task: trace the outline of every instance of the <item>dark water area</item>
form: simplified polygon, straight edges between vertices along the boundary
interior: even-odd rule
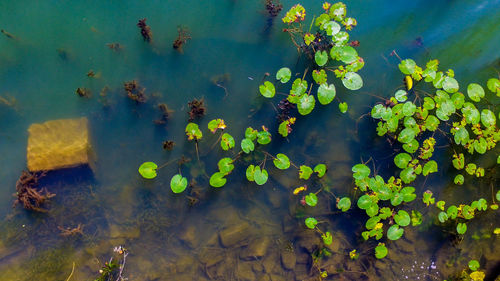
[[[335,207],[335,198],[326,194],[319,197],[319,208],[302,207],[292,190],[303,184],[295,170],[282,171],[269,167],[269,182],[262,186],[246,181],[245,168],[256,161],[256,156],[241,156],[223,188],[210,188],[207,176],[217,171],[217,161],[223,157],[235,157],[246,128],[267,126],[274,139],[265,149],[271,154],[284,153],[297,165],[324,163],[329,167],[324,181],[336,196],[355,196],[351,166],[372,158],[379,174],[387,178],[397,172],[393,163],[394,149],[385,139],[376,135],[376,121],[365,115],[381,98],[389,97],[403,84],[397,57],[389,55],[395,49],[401,58],[412,58],[420,65],[433,58],[440,59],[440,69],[452,68],[461,86],[474,81],[484,85],[488,78],[497,77],[500,70],[500,0],[482,1],[347,1],[348,15],[357,19],[358,25],[350,34],[352,39],[361,41],[357,51],[366,63],[360,74],[364,80],[364,88],[351,92],[337,84],[337,96],[350,105],[347,114],[339,113],[337,101],[325,107],[318,104],[312,114],[298,118],[292,134],[286,139],[277,134],[276,98],[271,102],[260,95],[258,89],[266,73],[273,75],[284,65],[300,75],[312,62],[297,53],[280,19],[295,2],[283,1],[283,11],[273,21],[268,18],[263,1],[216,0],[211,1],[0,1],[0,27],[15,37],[0,36],[0,280],[66,280],[72,271],[71,280],[93,280],[99,276],[99,269],[113,254],[113,248],[122,244],[129,252],[124,275],[132,280],[318,280],[310,254],[321,237],[306,229],[303,222],[305,216],[316,216],[333,235],[332,256],[322,261],[329,274],[326,280],[442,280],[465,269],[469,260],[478,259],[491,281],[497,276],[500,262],[498,236],[492,234],[499,221],[498,211],[487,210],[471,221],[462,241],[453,240],[454,226],[442,227],[436,219],[437,208],[424,208],[420,198],[409,206],[423,210],[423,225],[406,227],[403,240],[385,242],[389,250],[388,258],[377,260],[373,255],[374,239],[364,242],[361,236],[367,217],[358,207],[342,214]],[[34,123],[78,117],[87,117],[92,148],[96,158],[95,167],[83,167],[49,172],[39,183],[57,196],[50,200],[47,213],[35,213],[12,207],[17,179],[26,167],[27,128]],[[498,167],[491,178],[467,181],[463,186],[455,186],[452,181],[456,172],[448,161],[452,152],[444,148],[434,156],[441,165],[438,172],[415,184],[417,195],[430,188],[437,199],[458,205],[483,197],[492,203],[492,190],[499,187]],[[205,135],[199,143],[200,164],[197,160],[195,144],[187,141],[184,130],[188,119],[188,101],[204,98],[208,114],[196,120]],[[226,152],[212,145],[218,137],[207,130],[207,123],[214,118],[223,118],[236,141],[235,152]],[[180,168],[183,175],[196,181],[182,194],[172,194],[169,179],[179,171],[175,161],[183,156],[191,160]],[[127,99],[122,83],[136,79],[145,90],[147,101],[142,105]],[[174,163],[161,169],[154,180],[143,179],[136,170],[145,161]],[[191,37],[180,52],[172,48],[179,26],[187,28]],[[300,2],[307,10],[306,23],[321,12],[321,2],[308,0]],[[136,23],[145,17],[153,33],[152,43],[144,42]],[[164,102],[172,112],[164,125],[153,124],[161,115],[157,106]],[[497,146],[491,156],[478,157],[477,162],[490,167],[500,152]],[[73,228],[83,226],[83,235],[63,236],[60,229]],[[81,98],[75,92],[78,87],[90,89],[91,98]],[[172,151],[163,150],[161,143],[172,139],[176,144]],[[355,248],[361,257],[353,262],[348,253]],[[492,109],[498,115],[499,98],[490,101]],[[310,190],[320,189],[320,181],[312,181]],[[119,42],[121,48],[115,51],[106,45]],[[290,85],[284,85],[278,91],[287,93]],[[96,77],[87,77],[88,71],[93,71]],[[438,146],[447,141],[438,139]]]

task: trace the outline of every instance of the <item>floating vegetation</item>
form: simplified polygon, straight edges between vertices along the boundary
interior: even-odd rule
[[[189,117],[188,121],[190,122],[194,120],[195,119],[202,117],[206,114],[206,107],[204,103],[204,99],[203,98],[199,99],[194,98],[192,101],[188,102],[189,112],[188,111]]]
[[[152,33],[151,29],[146,23],[146,18],[142,19],[141,18],[137,24],[137,25],[139,28],[142,36],[144,40],[145,41],[149,43],[152,39],[153,34]]]
[[[50,199],[56,195],[51,193],[44,188],[38,188],[39,183],[38,182],[41,177],[45,176],[45,173],[38,173],[40,174],[32,173],[27,171],[23,171],[20,177],[16,183],[16,194],[17,199],[15,200],[14,205],[18,204],[18,203],[22,204],[25,209],[38,212],[47,212],[47,210],[41,207]]]
[[[90,98],[92,95],[91,91],[89,89],[81,87],[79,87],[78,89],[77,87],[76,94],[80,97]]]
[[[167,140],[166,142],[165,140],[162,144],[163,149],[166,150],[170,151],[174,148],[175,144],[175,142],[171,140]]]
[[[135,80],[131,80],[133,81],[125,82],[124,84],[124,88],[129,98],[137,103],[145,103],[147,99],[146,95],[145,94],[145,88],[140,86],[138,82]]]
[[[173,44],[173,48],[180,51],[181,52],[183,51],[183,47],[191,37],[188,29],[182,26],[178,26],[177,29],[178,35],[176,39],[174,40]]]

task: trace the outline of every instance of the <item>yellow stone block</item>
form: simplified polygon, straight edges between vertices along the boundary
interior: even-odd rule
[[[39,124],[32,124],[28,130],[29,133],[27,151],[27,163],[28,169],[32,172],[47,170],[53,170],[63,168],[68,168],[86,164],[90,164],[91,146],[89,140],[88,125],[88,121],[86,117],[77,119],[68,119],[54,120]]]

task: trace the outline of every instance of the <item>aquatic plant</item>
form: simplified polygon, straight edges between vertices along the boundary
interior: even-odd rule
[[[145,41],[149,43],[152,39],[153,34],[152,33],[151,29],[146,23],[146,18],[142,19],[141,18],[137,24],[137,25],[139,28],[142,36],[144,40]]]
[[[189,34],[189,30],[185,27],[181,26],[178,26],[177,29],[178,35],[174,41],[173,44],[173,48],[180,51],[181,52],[183,51],[183,47],[191,37]]]
[[[16,183],[16,199],[14,202],[14,206],[19,203],[22,204],[25,209],[38,212],[46,212],[48,211],[41,206],[45,203],[51,198],[55,196],[55,194],[48,192],[46,188],[38,188],[39,183],[38,182],[41,177],[45,176],[45,172],[39,173],[34,173],[26,171],[22,171],[22,173]]]

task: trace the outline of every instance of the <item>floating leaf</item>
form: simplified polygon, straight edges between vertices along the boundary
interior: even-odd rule
[[[261,170],[259,166],[256,166],[254,172],[253,176],[256,183],[256,184],[261,185],[265,184],[267,182],[268,178],[268,172],[264,169]]]
[[[438,220],[442,223],[446,222],[448,220],[448,216],[447,213],[444,212],[440,212],[438,215]]]
[[[461,127],[455,132],[454,139],[455,143],[458,144],[466,145],[469,140],[469,134],[467,130],[463,127]]]
[[[309,193],[309,194],[305,196],[305,200],[306,204],[313,207],[317,205],[318,199],[316,195],[317,194],[311,193]]]
[[[381,259],[387,256],[388,252],[388,251],[384,243],[380,243],[376,246],[375,251],[375,255],[377,259]]]
[[[327,168],[325,164],[317,164],[314,168],[314,172],[316,172],[319,178],[323,177],[325,175]]]
[[[463,234],[465,233],[467,229],[467,225],[464,223],[458,223],[456,229],[457,229],[457,233],[459,234]]]
[[[452,205],[448,207],[447,212],[447,216],[451,219],[455,219],[457,217],[458,213],[458,208],[456,206]]]
[[[412,225],[412,226],[416,226],[421,224],[422,222],[422,214],[420,212],[413,210],[412,211],[411,219]]]
[[[263,131],[259,131],[257,134],[257,142],[260,144],[265,145],[271,142],[271,135],[268,131],[264,130]]]
[[[183,192],[186,188],[188,183],[186,178],[184,177],[180,174],[175,174],[171,179],[170,185],[171,189],[174,193],[179,193]]]
[[[419,146],[419,144],[417,140],[414,139],[410,141],[410,142],[403,145],[403,148],[406,152],[410,153],[414,153],[418,150]]]
[[[156,169],[159,167],[153,162],[143,162],[145,163],[141,164],[138,170],[142,177],[148,179],[152,179],[156,177],[157,176]]]
[[[360,197],[357,202],[357,206],[361,209],[367,210],[373,203],[372,199],[369,195],[365,194]]]
[[[358,56],[357,52],[353,47],[349,46],[342,46],[339,51],[338,55],[341,61],[347,64],[353,63],[354,62],[358,60]]]
[[[370,172],[370,168],[367,166],[363,164],[357,164],[352,167],[352,171],[354,172],[353,177],[358,180],[362,180],[368,176],[369,176]]]
[[[490,78],[487,82],[487,87],[491,92],[496,93],[497,96],[500,96],[500,80],[496,78]]]
[[[221,159],[220,159],[218,163],[218,167],[220,172],[225,175],[231,173],[234,168],[233,161],[231,158],[226,157]]]
[[[324,69],[320,69],[322,70],[314,70],[312,73],[313,80],[319,85],[323,84],[327,82],[327,75]]]
[[[487,109],[483,109],[481,112],[481,122],[486,128],[493,127],[496,125],[496,118],[493,112]]]
[[[479,112],[473,104],[469,102],[466,102],[461,110],[461,111],[464,116],[467,123],[475,125],[475,124],[479,123],[480,119],[480,114]]]
[[[318,222],[315,218],[310,217],[305,219],[305,223],[308,228],[313,229],[315,228]]]
[[[329,17],[339,22],[343,20],[346,14],[346,6],[345,4],[341,2],[337,2],[331,6],[329,10]]]
[[[469,268],[473,271],[475,271],[479,269],[480,265],[478,261],[476,260],[470,260],[468,264]]]
[[[300,98],[298,104],[297,102],[297,107],[300,114],[303,115],[307,115],[313,111],[315,104],[315,99],[313,95],[309,95],[305,94]]]
[[[476,102],[479,102],[481,98],[482,98],[486,95],[482,86],[476,83],[472,83],[468,85],[467,89],[467,93],[470,99]]]
[[[277,168],[283,170],[287,169],[290,167],[290,163],[289,158],[284,154],[280,153],[276,155],[276,159],[273,160],[273,162],[276,167]]]
[[[333,241],[333,238],[330,232],[327,232],[321,235],[321,236],[325,245],[331,245]]]
[[[404,74],[410,75],[414,73],[417,65],[416,64],[414,60],[410,59],[404,59],[406,60],[402,60],[398,66],[401,72]]]
[[[290,80],[291,76],[291,71],[289,68],[286,67],[280,68],[276,74],[276,78],[278,81],[279,79],[281,83],[286,83]]]
[[[401,169],[405,169],[408,165],[408,163],[412,160],[411,156],[407,153],[398,153],[394,158],[394,162],[397,167]]]
[[[209,184],[213,187],[219,188],[220,187],[224,186],[228,179],[224,178],[225,174],[221,172],[216,172],[211,176],[209,180]]]
[[[323,66],[327,63],[328,59],[328,53],[325,51],[316,51],[315,56],[315,61],[318,66]]]
[[[403,169],[400,174],[400,177],[403,182],[407,184],[410,183],[416,179],[415,169],[413,167],[410,167]]]
[[[311,174],[313,173],[313,171],[310,167],[305,165],[301,165],[299,168],[299,178],[302,179],[306,180],[310,178]]]
[[[410,223],[410,216],[407,212],[403,210],[399,210],[397,214],[394,215],[394,219],[397,224],[404,227],[404,226],[408,226]]]
[[[328,21],[330,22],[325,23],[322,27],[327,33],[328,36],[332,36],[338,33],[341,29],[341,27],[337,22],[333,21]]]
[[[317,91],[318,100],[322,105],[326,105],[332,102],[336,95],[336,89],[334,85],[335,84],[330,84],[324,83],[319,86],[319,87]]]
[[[439,119],[437,118],[433,115],[429,115],[426,120],[425,123],[426,129],[430,131],[436,131],[440,123]]]
[[[211,120],[208,124],[208,129],[213,133],[214,133],[219,129],[223,130],[227,127],[226,126],[223,119],[213,119],[215,120]]]
[[[275,93],[275,87],[271,82],[267,81],[265,81],[264,84],[259,86],[259,90],[263,97],[270,98],[274,97]]]
[[[344,197],[340,199],[337,204],[337,208],[345,212],[350,209],[351,205],[351,201],[349,197]]]
[[[249,153],[253,151],[254,151],[255,146],[252,140],[248,139],[249,138],[244,138],[241,142],[241,147],[244,152],[248,154]]]
[[[437,162],[433,160],[432,160],[428,162],[424,165],[422,172],[423,175],[426,176],[431,173],[437,172],[438,170]]]
[[[393,225],[388,229],[387,234],[388,239],[393,240],[397,240],[401,238],[404,232],[404,229],[400,228],[399,225],[395,224],[396,225]]]
[[[245,132],[245,138],[250,139],[252,141],[256,139],[257,137],[258,131],[252,128],[253,127],[248,127]]]
[[[202,138],[202,133],[197,124],[195,123],[188,123],[185,129],[186,134],[188,138],[188,140],[201,140]]]
[[[416,194],[414,194],[415,190],[415,188],[410,186],[406,187],[405,186],[402,190],[401,188],[400,194],[402,195],[404,203],[405,202],[410,202],[416,199]]]
[[[226,150],[232,149],[235,145],[235,141],[233,137],[229,134],[228,133],[224,133],[221,138],[221,140],[220,144],[223,150],[228,151]]]
[[[397,101],[400,102],[405,102],[407,99],[407,92],[403,90],[399,90],[394,94],[396,95],[394,95]]]
[[[454,93],[458,91],[459,89],[459,85],[456,79],[448,76],[446,77],[445,77],[443,82],[442,87],[446,92],[450,93]]]
[[[248,180],[249,181],[253,181],[255,180],[254,177],[255,170],[256,166],[252,165],[249,165],[246,170],[246,176]]]
[[[363,81],[360,75],[354,72],[347,72],[342,80],[343,84],[347,89],[352,90],[356,90],[360,89],[363,85]]]
[[[342,112],[340,113],[344,113],[347,112],[348,108],[348,104],[345,102],[341,102],[343,103],[339,103],[339,110]]]
[[[459,175],[456,175],[454,179],[454,183],[457,185],[462,185],[464,182],[464,176],[461,174],[457,174]]]

